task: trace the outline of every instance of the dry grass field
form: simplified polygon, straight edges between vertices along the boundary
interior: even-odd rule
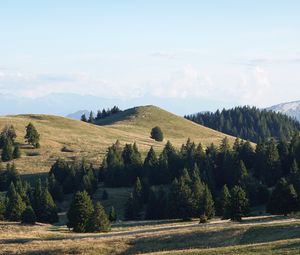
[[[100,164],[101,160],[105,154],[107,147],[119,139],[122,144],[137,142],[139,148],[144,154],[149,150],[150,146],[154,146],[157,151],[162,149],[168,139],[178,148],[190,137],[195,142],[200,142],[204,145],[208,145],[211,143],[219,144],[225,136],[224,134],[202,126],[180,117],[154,106],[145,106],[133,108],[117,114],[104,120],[96,125],[86,123],[62,117],[47,115],[23,115],[0,117],[0,129],[7,124],[13,124],[17,133],[17,141],[21,144],[23,156],[19,159],[15,160],[16,165],[19,171],[23,174],[27,174],[48,172],[50,167],[56,159],[60,157],[71,160],[78,158],[85,157],[96,165]],[[41,149],[33,149],[26,145],[24,140],[25,130],[25,126],[30,122],[34,123],[40,134]],[[163,142],[157,142],[149,137],[151,129],[158,124],[163,130],[165,138]],[[63,152],[62,149],[65,146],[70,152]],[[230,143],[235,139],[229,136]]]
[[[120,254],[226,254],[230,255],[235,254],[242,254],[246,255],[259,254],[299,254],[300,244],[300,220],[271,216],[273,217],[250,218],[246,219],[241,223],[234,223],[227,221],[214,220],[210,223],[200,225],[195,221],[185,223],[183,222],[139,222],[136,227],[134,222],[126,226],[122,224],[116,224],[110,233],[90,234],[77,234],[69,232],[65,227],[46,225],[26,226],[15,223],[10,223],[6,222],[0,223],[0,254],[52,254]]]

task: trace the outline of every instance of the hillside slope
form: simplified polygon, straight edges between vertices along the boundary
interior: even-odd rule
[[[156,150],[161,150],[168,139],[178,148],[190,137],[193,141],[202,143],[205,145],[212,143],[218,144],[225,135],[221,133],[197,124],[156,107],[150,106],[133,108],[122,112],[103,120],[97,125],[90,124],[62,117],[47,115],[23,115],[0,117],[0,129],[7,124],[13,124],[17,133],[17,140],[21,145],[23,154],[20,159],[15,160],[18,170],[22,173],[28,173],[47,172],[55,160],[59,157],[70,159],[77,157],[85,157],[96,164],[100,164],[101,160],[105,154],[107,147],[118,139],[123,143],[130,143],[137,142],[139,149],[146,154],[152,144]],[[26,145],[24,140],[25,126],[31,121],[38,130],[41,136],[40,140],[41,148],[37,149],[33,149]],[[160,125],[166,138],[163,142],[156,142],[148,136],[153,126]],[[72,152],[62,152],[61,150],[65,146]],[[231,143],[234,138],[229,136]]]

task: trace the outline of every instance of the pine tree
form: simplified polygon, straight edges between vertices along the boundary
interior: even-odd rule
[[[248,199],[247,199],[245,191],[239,186],[234,186],[231,191],[230,198],[230,216],[231,220],[236,221],[241,221],[242,217],[243,216],[247,213],[248,207]]]
[[[24,138],[25,138],[25,140],[35,148],[39,148],[40,146],[39,142],[40,136],[38,132],[32,123],[29,123],[26,128],[26,134]]]
[[[221,191],[219,203],[219,212],[222,217],[222,219],[229,219],[230,217],[230,204],[231,196],[229,191],[227,187],[227,185],[224,185]]]
[[[81,117],[81,121],[86,122],[87,122],[87,118],[85,114],[82,114]]]
[[[72,228],[74,232],[87,232],[88,230],[88,226],[90,218],[92,215],[94,210],[91,198],[90,197],[86,191],[81,192],[79,190],[74,196],[68,212],[67,211],[68,222],[67,224],[68,228]]]
[[[237,167],[235,177],[235,183],[240,185],[244,184],[245,181],[248,176],[248,172],[243,161],[244,160],[240,160]]]
[[[15,221],[19,221],[23,212],[24,211],[26,206],[21,197],[17,192],[13,183],[11,183],[9,190],[7,194],[7,202],[8,200],[6,207],[6,217],[8,220]]]
[[[57,201],[61,202],[63,199],[64,195],[62,186],[59,183],[56,179],[55,180],[54,174],[50,173],[50,175],[48,177],[48,181],[49,191],[54,200]]]
[[[152,145],[144,161],[143,168],[143,176],[145,176],[149,178],[150,185],[151,184],[156,184],[157,182],[157,177],[159,169],[159,162],[156,154],[153,148],[153,146]]]
[[[21,150],[19,144],[16,144],[13,151],[13,158],[16,159],[21,157]]]
[[[91,110],[88,121],[90,123],[94,123],[95,121],[94,115],[92,111]]]
[[[9,161],[13,159],[13,147],[12,142],[10,138],[6,138],[4,142],[4,144],[1,156],[2,161]]]
[[[134,220],[138,219],[140,215],[139,216],[140,210],[139,205],[137,200],[135,198],[132,193],[131,193],[125,205],[125,209],[124,216],[126,220]]]
[[[3,148],[4,145],[6,140],[8,139],[12,140],[11,141],[13,145],[15,141],[15,139],[17,136],[14,128],[13,125],[6,125],[2,130],[0,136],[0,148]]]
[[[164,138],[163,133],[160,127],[159,126],[155,126],[157,127],[152,128],[151,133],[151,138],[157,141],[163,141]]]
[[[114,207],[112,206],[110,209],[109,215],[109,219],[111,222],[115,222],[117,219],[117,215]]]
[[[141,181],[140,180],[138,176],[134,185],[133,191],[133,195],[134,199],[138,202],[139,207],[141,207],[142,203],[143,203],[142,198],[143,198],[142,189]]]
[[[4,199],[0,199],[0,221],[3,221],[5,218],[5,214],[6,208]]]
[[[21,216],[21,223],[26,224],[30,224],[32,225],[36,223],[36,216],[34,211],[31,206],[27,206],[23,212]]]
[[[298,208],[297,200],[298,198],[297,192],[295,190],[293,185],[288,183],[285,178],[281,178],[276,185],[271,195],[269,202],[267,206],[267,211],[273,214],[281,214],[286,215],[291,212],[296,211]]]
[[[89,223],[88,232],[106,232],[110,231],[111,227],[110,222],[105,212],[103,207],[100,202],[97,202],[94,207],[94,209],[93,213],[90,218]]]
[[[201,216],[205,216],[207,219],[211,219],[214,215],[215,214],[214,203],[212,195],[207,185],[206,184],[204,190],[203,194],[203,198],[200,200],[202,200],[200,203],[201,205],[200,209],[201,213]]]
[[[35,212],[38,221],[45,223],[53,223],[58,221],[57,208],[49,191],[47,186],[42,187],[42,184],[40,179],[38,179],[33,193],[33,208]]]

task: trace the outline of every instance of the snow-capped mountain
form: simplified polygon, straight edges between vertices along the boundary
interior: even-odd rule
[[[295,101],[291,102],[283,103],[266,108],[267,110],[271,110],[277,112],[283,113],[289,116],[294,117],[299,121],[300,121],[300,99],[299,101]]]

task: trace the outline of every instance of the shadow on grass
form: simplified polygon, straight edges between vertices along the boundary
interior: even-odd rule
[[[274,241],[291,239],[300,237],[300,224],[298,223],[292,223],[287,225],[267,226],[258,226],[249,228],[243,235],[241,239],[240,244],[248,244],[257,243],[270,242]]]
[[[168,233],[156,236],[147,237],[139,238],[134,240],[129,243],[130,248],[119,254],[124,255],[128,255],[140,253],[156,252],[161,251],[184,250],[192,248],[199,248],[222,247],[237,244],[238,242],[241,230],[236,228],[226,229],[219,231],[218,230],[212,231],[199,231],[184,233],[172,234]]]

